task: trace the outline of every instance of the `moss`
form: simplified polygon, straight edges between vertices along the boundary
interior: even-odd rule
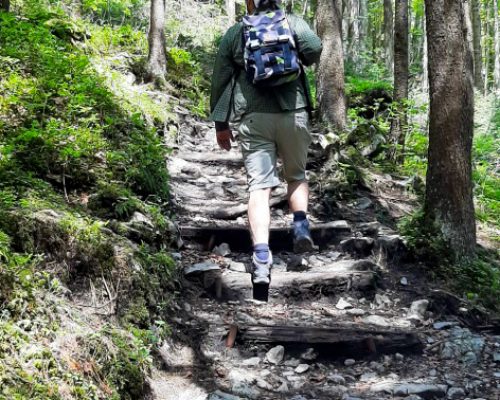
[[[123,322],[128,323],[133,323],[140,327],[146,328],[154,321],[162,318],[163,314],[172,300],[175,294],[174,277],[174,271],[175,263],[169,254],[163,250],[158,250],[153,247],[146,245],[142,245],[140,249],[136,253],[136,257],[142,268],[134,274],[128,299],[119,307],[118,314]]]
[[[151,349],[151,344],[144,341],[139,337],[125,331],[115,329],[106,325],[103,329],[91,335],[80,338],[81,346],[86,352],[80,355],[81,360],[90,360],[94,367],[93,372],[99,380],[105,382],[110,399],[133,400],[143,397],[145,386],[145,374],[152,364]]]

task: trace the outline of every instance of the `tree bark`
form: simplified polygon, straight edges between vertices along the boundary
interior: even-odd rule
[[[229,26],[231,26],[235,24],[236,20],[236,4],[235,0],[226,0],[226,10],[228,18],[228,22]]]
[[[384,23],[383,27],[384,31],[384,37],[385,59],[386,67],[388,71],[392,74],[394,65],[394,21],[393,4],[393,0],[384,0]]]
[[[346,17],[348,21],[347,38],[347,52],[346,56],[347,60],[352,67],[356,72],[357,68],[357,63],[359,59],[358,45],[360,36],[359,29],[359,0],[347,0],[347,15]]]
[[[466,24],[462,0],[425,0],[427,17],[427,26],[429,50],[430,106],[430,120],[427,183],[424,210],[426,218],[438,226],[453,253],[457,258],[472,257],[475,251],[476,237],[475,218],[473,201],[471,155],[473,132],[473,60],[467,41]]]
[[[494,86],[497,91],[500,90],[500,30],[499,9],[498,0],[494,0],[494,6],[493,10],[494,14],[494,42],[495,46],[494,57],[495,61],[494,66]]]
[[[405,134],[407,127],[407,107],[406,103],[408,98],[409,56],[408,40],[409,36],[408,11],[408,0],[396,0],[395,13],[394,56],[394,93],[395,113],[391,122],[391,138],[393,146],[390,153],[391,160],[400,163],[404,162],[404,152]]]
[[[464,18],[466,29],[466,43],[468,47],[469,45],[469,50],[473,57],[473,67],[474,65],[474,37],[473,32],[472,11],[472,7],[471,0],[463,0],[463,8]],[[473,73],[475,72],[473,69]]]
[[[424,15],[423,28],[423,35],[424,33],[423,45],[422,68],[423,68],[422,83],[422,89],[424,93],[428,93],[429,89],[428,63],[428,52],[427,29],[427,25],[426,20]]]
[[[483,46],[484,56],[483,56],[485,64],[484,67],[484,95],[487,95],[489,87],[490,69],[490,52],[489,39],[491,35],[491,7],[488,5],[486,5],[485,33],[483,40]]]
[[[10,0],[0,0],[0,10],[2,10],[6,12],[9,12],[10,8]]]
[[[483,77],[482,48],[481,43],[482,31],[481,27],[480,8],[480,0],[471,0],[472,27],[473,35],[474,61],[474,77],[475,87],[480,90],[483,90],[484,84]]]
[[[147,65],[146,69],[147,73],[146,80],[152,82],[161,87],[165,84],[166,66],[165,24],[165,0],[151,0],[151,4],[150,27],[148,36],[149,50]]]
[[[322,120],[326,121],[335,131],[343,131],[346,127],[346,112],[347,108],[344,83],[344,68],[342,38],[341,0],[318,0],[316,17],[318,33],[323,43],[323,50],[317,72],[318,82],[318,94],[319,106]]]
[[[358,20],[359,28],[359,36],[357,45],[358,47],[358,53],[363,57],[360,57],[360,61],[364,64],[364,58],[363,56],[366,51],[366,45],[368,38],[368,7],[367,0],[359,0],[359,16]]]

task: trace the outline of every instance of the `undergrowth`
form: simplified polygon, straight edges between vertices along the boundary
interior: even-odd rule
[[[137,399],[143,395],[145,375],[152,364],[152,348],[168,334],[168,324],[164,321],[168,306],[174,296],[174,264],[167,251],[171,233],[171,224],[167,216],[169,200],[168,177],[165,160],[169,151],[146,113],[115,95],[96,70],[91,59],[100,49],[82,46],[92,31],[84,22],[70,19],[61,9],[32,1],[24,1],[20,7],[21,16],[0,12],[0,360],[0,399]],[[122,285],[123,293],[116,307],[114,325],[98,328],[84,318],[85,313],[75,313],[67,297],[70,289],[76,297],[91,280]],[[102,28],[101,35],[95,37],[101,49],[140,48],[143,35],[128,27]],[[98,23],[115,23],[116,10],[103,8],[106,2],[83,1],[83,10],[92,14]],[[74,337],[75,343],[66,354],[56,343]],[[129,222],[135,215],[140,223]]]
[[[497,301],[500,294],[500,265],[497,256],[494,252],[478,248],[476,257],[470,260],[457,260],[453,255],[446,241],[436,225],[425,217],[423,211],[419,211],[414,214],[400,221],[399,227],[400,231],[405,237],[410,254],[417,260],[422,261],[427,273],[433,278],[441,281],[453,291],[458,293],[473,303],[494,311],[500,314],[500,306]]]

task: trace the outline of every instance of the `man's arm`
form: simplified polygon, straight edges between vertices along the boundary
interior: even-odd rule
[[[322,44],[320,39],[303,19],[293,15],[289,15],[290,24],[296,36],[299,53],[302,61],[305,66],[308,66],[318,62],[320,58],[322,50]]]
[[[210,108],[212,113],[213,113],[217,104],[223,95],[227,95],[226,88],[230,83],[235,71],[232,51],[236,26],[232,26],[222,38],[216,58],[213,71],[211,86]],[[227,110],[227,115],[221,115],[221,113],[212,114],[214,119],[217,131],[228,129],[228,124],[227,120],[229,116],[229,110]]]

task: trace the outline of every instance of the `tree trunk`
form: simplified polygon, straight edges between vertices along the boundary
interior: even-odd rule
[[[2,10],[6,12],[9,12],[10,6],[10,0],[0,0],[0,10]]]
[[[425,0],[427,16],[427,29],[429,49],[430,105],[430,123],[426,195],[424,209],[426,218],[436,224],[449,244],[452,251],[457,258],[473,256],[476,242],[476,233],[472,186],[471,154],[473,133],[473,60],[467,41],[463,0]]]
[[[408,16],[408,0],[396,0],[395,13],[394,65],[394,93],[395,113],[391,123],[391,138],[393,146],[391,150],[390,156],[393,161],[400,163],[404,162],[404,152],[405,134],[407,127],[407,110],[409,66],[409,58],[408,39],[409,35]]]
[[[490,52],[489,39],[491,35],[491,7],[487,5],[486,6],[485,32],[483,40],[483,47],[485,64],[484,69],[484,95],[487,95],[489,86],[490,70]]]
[[[347,17],[348,23],[347,38],[348,36],[347,45],[347,52],[346,57],[348,62],[353,69],[357,72],[357,65],[359,58],[358,46],[359,40],[359,0],[348,0],[347,5]]]
[[[484,85],[483,76],[482,50],[481,41],[481,31],[480,4],[480,0],[471,0],[472,25],[473,37],[474,61],[474,77],[475,87],[480,90],[483,90]]]
[[[474,69],[474,37],[472,15],[472,0],[463,0],[463,7],[464,19],[466,30],[466,44],[469,48],[470,53],[473,57],[473,67]],[[473,68],[473,76],[474,76],[475,71]]]
[[[359,28],[359,36],[357,45],[358,49],[358,53],[361,55],[360,60],[363,65],[366,55],[363,54],[366,52],[366,46],[368,38],[368,7],[367,0],[359,0],[359,16],[358,20]]]
[[[393,4],[393,0],[384,0],[384,23],[383,27],[384,31],[384,37],[385,59],[386,67],[388,71],[392,74],[394,65],[394,25]]]
[[[166,64],[165,25],[165,0],[151,0],[151,4],[150,27],[148,36],[149,50],[147,65],[147,72],[146,81],[153,82],[160,87],[165,86]]]
[[[423,45],[422,68],[423,68],[422,83],[422,89],[424,93],[428,93],[429,89],[428,63],[428,52],[427,29],[427,25],[426,20],[424,15],[423,28],[423,35],[424,33]]]
[[[229,25],[230,26],[234,25],[236,21],[236,4],[235,0],[226,0],[226,7],[228,19],[228,23]]]
[[[343,131],[346,126],[346,100],[344,86],[344,65],[343,56],[342,37],[341,4],[341,0],[318,0],[316,16],[318,33],[323,43],[323,50],[317,72],[318,82],[318,96],[321,118],[329,124],[335,131]]]
[[[497,91],[500,90],[500,30],[499,9],[498,0],[494,0],[494,6],[493,10],[494,14],[494,45],[495,43],[494,58],[495,62],[494,67],[494,86]]]

